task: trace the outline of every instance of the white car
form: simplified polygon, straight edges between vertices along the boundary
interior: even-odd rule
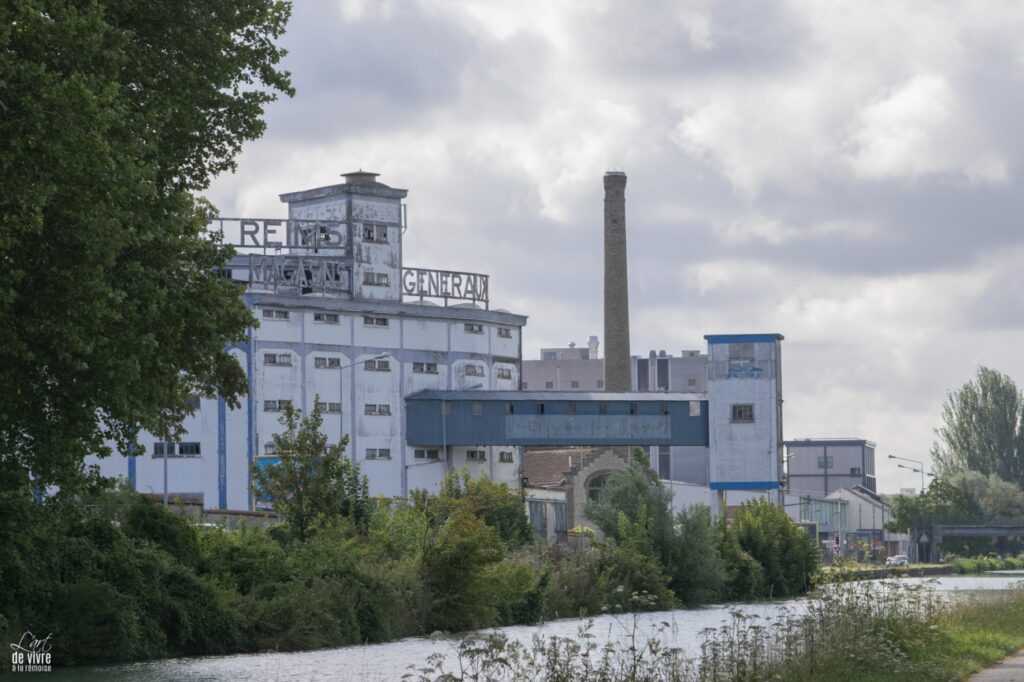
[[[895,566],[907,566],[909,563],[907,555],[898,554],[900,555],[894,555],[887,558],[886,563],[886,567]]]

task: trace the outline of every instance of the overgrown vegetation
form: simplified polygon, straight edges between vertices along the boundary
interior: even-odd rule
[[[665,490],[638,465],[610,477],[602,498],[588,508],[605,535],[591,548],[571,551],[534,540],[521,498],[504,485],[458,471],[447,477],[437,495],[418,490],[409,501],[370,499],[359,465],[343,457],[343,446],[329,446],[319,431],[319,414],[305,418],[291,410],[282,419],[286,432],[275,437],[281,461],[253,473],[259,490],[279,505],[284,523],[267,529],[205,530],[144,497],[94,475],[78,492],[35,501],[29,485],[4,497],[19,532],[0,558],[0,627],[9,638],[25,630],[52,633],[54,660],[68,664],[249,651],[308,649],[378,641],[438,631],[458,631],[604,613],[610,605],[635,610],[698,604],[720,599],[750,599],[796,595],[807,588],[816,568],[814,544],[777,507],[763,502],[737,509],[732,522],[714,522],[702,506],[674,516]]]
[[[1024,646],[1024,585],[1007,593],[943,601],[927,583],[881,582],[832,582],[806,601],[766,622],[735,612],[729,623],[703,632],[699,649],[687,650],[673,646],[670,623],[663,623],[652,636],[642,636],[636,619],[624,621],[620,637],[599,645],[590,625],[583,626],[575,638],[535,636],[528,644],[495,633],[471,636],[462,641],[451,656],[438,654],[406,677],[420,682],[473,680],[620,681],[649,680],[708,682],[782,680],[798,682],[823,680],[856,681],[903,679],[928,680],[960,679]],[[634,594],[632,600],[643,601],[646,596]]]

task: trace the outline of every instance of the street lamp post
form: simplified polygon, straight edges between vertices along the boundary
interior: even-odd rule
[[[921,492],[924,492],[925,483],[924,478],[925,474],[924,469],[924,462],[919,460],[895,456],[890,454],[887,458],[905,461],[917,464],[919,468],[908,467],[900,464],[896,465],[900,468],[904,468],[921,474]]]

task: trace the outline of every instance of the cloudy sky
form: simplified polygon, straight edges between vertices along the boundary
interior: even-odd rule
[[[633,354],[703,348],[706,333],[777,332],[784,334],[785,437],[857,436],[877,441],[881,490],[920,485],[916,474],[893,467],[885,454],[926,459],[945,393],[969,379],[979,364],[997,368],[1024,384],[1024,241],[1021,236],[1024,142],[1024,5],[996,0],[945,2],[624,2],[537,0],[297,1],[284,45],[298,95],[269,107],[267,135],[246,147],[236,174],[219,178],[207,194],[225,215],[284,216],[277,194],[338,182],[340,173],[360,168],[379,172],[384,183],[409,189],[405,265],[490,272],[492,305],[530,316],[523,340],[525,356],[602,332],[602,174],[610,169],[628,172],[627,214]]]

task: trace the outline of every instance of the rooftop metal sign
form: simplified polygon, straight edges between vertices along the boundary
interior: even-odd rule
[[[489,303],[489,276],[481,274],[412,268],[402,268],[402,293],[409,296],[438,298],[449,299],[459,299]]]
[[[312,249],[348,250],[348,233],[347,224],[341,220],[302,219],[229,218],[217,216],[209,219],[208,228],[212,232],[220,234],[224,242],[240,249],[248,249],[275,250],[284,248],[305,250]]]

